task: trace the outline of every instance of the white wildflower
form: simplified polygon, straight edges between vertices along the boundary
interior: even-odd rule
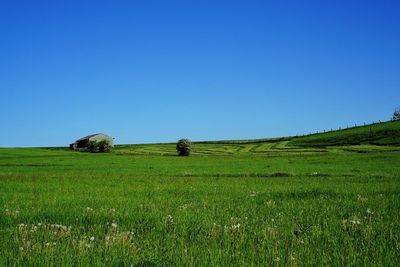
[[[239,222],[238,224],[232,225],[231,229],[232,227],[232,230],[236,230],[240,228],[240,227],[241,226]]]
[[[258,192],[254,191],[250,193],[250,197],[254,197],[257,196]]]
[[[166,224],[174,224],[174,220],[172,215],[167,215],[165,221]]]
[[[118,227],[117,223],[113,222],[111,225],[113,228],[117,228]]]
[[[361,196],[362,195],[357,195],[357,200],[361,202],[365,202],[369,199]]]
[[[350,222],[354,225],[360,225],[361,224],[361,220],[356,217],[355,217],[352,219],[348,221]]]
[[[268,206],[274,206],[275,204],[276,203],[272,200],[270,200],[265,204]]]
[[[185,204],[179,207],[181,210],[185,210],[190,206],[188,204]]]

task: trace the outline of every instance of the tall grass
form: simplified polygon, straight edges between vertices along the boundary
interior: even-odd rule
[[[396,147],[357,146],[353,148],[364,152],[345,151],[343,147],[327,149],[300,148],[294,150],[282,143],[277,146],[253,144],[197,144],[197,154],[186,158],[174,156],[168,145],[118,147],[113,153],[96,155],[53,149],[0,149],[0,262],[5,266],[50,266],[55,265],[78,266],[157,266],[162,265],[201,266],[234,266],[363,265],[395,266],[400,264],[400,206],[399,193],[400,154]]]

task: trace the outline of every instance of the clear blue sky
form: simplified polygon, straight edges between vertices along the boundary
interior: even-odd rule
[[[389,119],[395,108],[400,105],[400,1],[353,1],[349,0],[315,1],[190,0],[170,1],[135,0],[129,1],[36,1],[2,0],[0,4],[0,90],[1,94],[0,117],[0,146],[54,146],[67,145],[79,137],[96,132],[103,132],[114,136],[117,143],[140,143],[174,141],[184,137],[195,140],[259,138],[300,134],[354,124]]]

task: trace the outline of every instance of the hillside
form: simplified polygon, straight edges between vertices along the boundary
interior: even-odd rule
[[[323,153],[330,149],[363,152],[373,150],[380,150],[384,151],[391,150],[400,150],[400,121],[394,122],[387,122],[358,127],[318,134],[314,134],[300,137],[290,137],[248,140],[230,140],[194,142],[194,155],[208,155],[212,156],[225,155],[262,154],[267,155],[276,155],[280,153],[286,154]],[[176,155],[175,147],[175,143],[166,143],[162,144],[154,144],[120,145],[116,146],[114,150],[115,154],[124,155],[130,154],[135,155]]]
[[[292,138],[288,145],[307,147],[317,147],[334,146],[357,145],[396,145],[396,146],[400,145],[400,121],[390,121],[388,122],[378,123],[364,126],[354,127],[342,130],[334,131],[325,133],[308,135],[303,137],[298,137]]]

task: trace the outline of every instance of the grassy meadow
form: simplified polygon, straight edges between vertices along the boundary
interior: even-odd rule
[[[177,157],[173,144],[135,145],[119,145],[111,153],[95,154],[70,151],[65,148],[0,148],[0,265],[6,266],[256,266],[400,266],[400,121],[379,124],[308,136],[276,139],[206,142],[194,143],[194,153],[188,157]]]

